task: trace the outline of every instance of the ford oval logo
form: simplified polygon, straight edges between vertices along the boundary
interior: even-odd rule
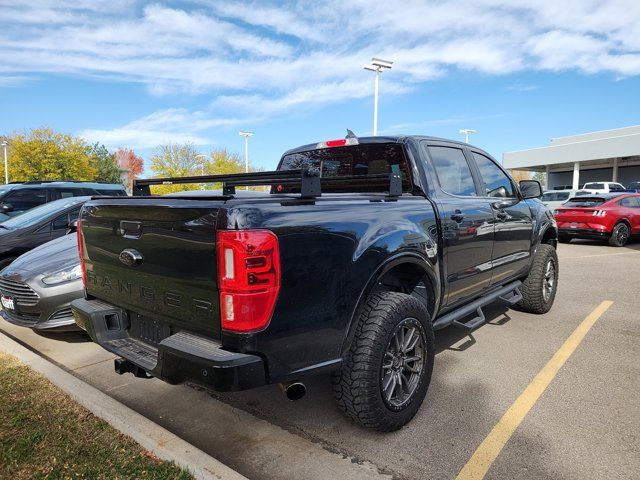
[[[119,260],[124,264],[131,267],[139,265],[143,262],[143,257],[139,252],[134,249],[124,249],[119,255]]]

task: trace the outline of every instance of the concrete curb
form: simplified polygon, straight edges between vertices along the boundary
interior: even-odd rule
[[[247,480],[245,477],[163,428],[119,402],[51,363],[4,335],[0,333],[0,350],[15,357],[43,375],[80,404],[124,434],[130,437],[147,450],[152,452],[160,459],[170,461],[190,472],[198,480]]]

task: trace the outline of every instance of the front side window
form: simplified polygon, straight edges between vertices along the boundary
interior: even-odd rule
[[[462,150],[457,148],[440,146],[429,146],[428,150],[433,162],[441,188],[447,193],[460,196],[476,196],[476,191],[471,170]]]
[[[472,152],[474,158],[480,171],[485,187],[485,195],[491,197],[501,197],[512,198],[516,196],[513,184],[509,178],[492,160],[485,156],[476,152]]]
[[[622,185],[617,184],[610,184],[610,191],[620,191],[625,189],[621,186]]]
[[[52,225],[53,230],[57,230],[66,229],[68,228],[69,220],[69,214],[65,214],[60,216],[53,220]]]

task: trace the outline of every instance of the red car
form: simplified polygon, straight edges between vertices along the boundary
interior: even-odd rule
[[[640,234],[640,194],[599,194],[573,197],[554,212],[558,227],[559,241],[566,244],[573,238],[586,238],[607,239],[610,245],[618,247],[624,246],[631,236]]]

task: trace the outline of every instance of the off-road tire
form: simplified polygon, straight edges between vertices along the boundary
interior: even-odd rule
[[[630,236],[630,231],[628,226],[625,222],[620,222],[614,226],[610,237],[608,241],[609,245],[616,247],[620,247],[624,246],[627,242]]]
[[[407,424],[414,416],[421,405],[425,396],[430,382],[434,360],[434,336],[430,316],[425,303],[409,295],[395,292],[381,292],[369,296],[359,317],[354,337],[340,370],[333,375],[333,390],[338,405],[351,419],[365,427],[381,431],[394,431]],[[382,367],[386,352],[395,333],[407,319],[415,319],[416,332],[421,332],[425,349],[422,367],[415,388],[404,405],[394,408],[387,403],[382,395]]]
[[[530,313],[541,314],[547,313],[552,307],[557,291],[557,284],[559,276],[559,265],[556,251],[551,245],[545,244],[539,244],[536,250],[530,271],[527,277],[523,281],[520,290],[523,297],[515,306],[519,310]],[[554,284],[549,296],[546,299],[543,290],[546,278],[547,269],[549,262],[552,262],[554,271]]]

